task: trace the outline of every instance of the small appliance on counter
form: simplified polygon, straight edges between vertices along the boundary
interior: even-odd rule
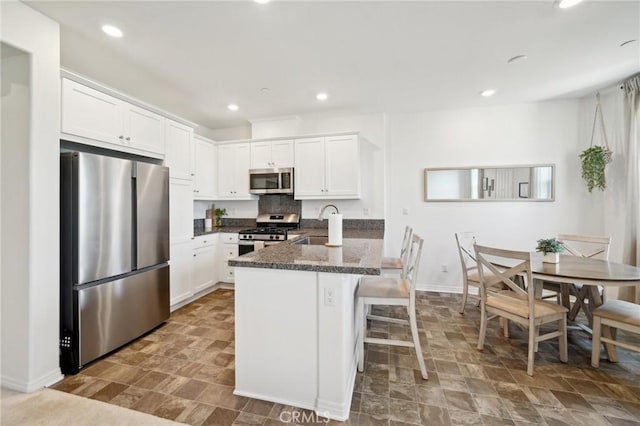
[[[295,229],[299,229],[300,218],[298,214],[292,213],[262,214],[257,217],[256,222],[257,228],[243,230],[238,232],[239,246],[239,256],[264,247],[282,242],[287,240],[289,230]]]

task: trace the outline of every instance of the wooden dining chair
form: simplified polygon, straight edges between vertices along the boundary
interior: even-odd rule
[[[640,347],[632,344],[619,341],[615,339],[617,329],[625,330],[633,333],[640,334],[640,305],[622,300],[611,300],[598,307],[593,310],[593,329],[592,352],[591,363],[593,367],[598,368],[600,357],[600,343],[606,343],[625,348],[633,351],[640,352]],[[602,327],[610,327],[612,338],[608,338],[602,335]],[[609,359],[614,363],[618,359]]]
[[[481,310],[481,322],[477,350],[483,350],[488,320],[498,317],[504,318],[503,325],[507,330],[509,319],[529,329],[527,374],[533,376],[535,353],[539,342],[558,337],[561,361],[566,363],[568,359],[567,338],[567,310],[564,306],[534,298],[535,291],[532,279],[531,264],[531,254],[527,252],[513,251],[476,245],[474,246],[480,276]],[[485,280],[486,272],[491,272],[494,276],[498,277],[507,289],[502,290],[494,286],[488,286]],[[550,322],[558,322],[558,330],[540,336],[540,326]],[[522,276],[527,289],[523,289],[511,278],[517,275]],[[494,264],[515,265],[503,271]]]
[[[413,231],[410,226],[406,226],[405,229],[399,258],[391,257],[383,257],[381,264],[382,273],[399,273],[402,277],[404,274],[404,269],[407,260],[411,238]]]
[[[428,376],[421,348],[417,326],[415,289],[424,239],[413,233],[410,241],[404,277],[385,277],[365,276],[360,279],[357,291],[357,315],[361,320],[358,341],[358,368],[360,372],[364,371],[364,344],[368,343],[398,346],[411,347],[415,349],[417,359],[423,379],[427,380]],[[412,336],[412,341],[367,337],[367,319],[398,324],[409,325]],[[404,306],[407,310],[408,320],[404,319],[369,314],[367,308],[374,305],[397,306]]]
[[[566,234],[559,234],[557,239],[562,242],[566,252],[570,255],[597,259],[608,260],[611,241],[611,237],[589,236]],[[579,284],[567,286],[568,292],[562,293],[563,285],[557,282],[543,281],[543,289],[555,293],[549,297],[554,297],[565,306],[570,308],[568,319],[573,322],[582,309],[589,318],[592,307],[589,303],[588,287]],[[569,296],[575,297],[575,302],[571,307]],[[601,293],[604,299],[604,291],[600,289]]]
[[[470,297],[477,300],[477,305],[481,304],[479,290],[477,295],[469,293],[469,286],[474,287],[479,289],[480,285],[480,281],[477,264],[473,248],[476,242],[476,238],[474,232],[460,232],[455,234],[457,246],[462,268],[463,288],[461,308],[459,312],[463,315],[466,306],[467,300]],[[488,271],[486,271],[486,278],[490,286],[501,282],[501,280],[493,275]]]

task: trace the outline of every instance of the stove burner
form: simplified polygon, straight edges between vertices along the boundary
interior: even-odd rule
[[[271,234],[276,235],[286,235],[287,229],[283,228],[267,227],[258,228],[250,229],[239,231],[239,234],[243,235],[244,234],[254,234],[267,235]]]

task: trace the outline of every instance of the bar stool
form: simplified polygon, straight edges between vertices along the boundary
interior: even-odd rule
[[[382,273],[399,273],[402,275],[404,272],[404,265],[406,264],[411,236],[413,232],[412,228],[406,225],[404,235],[399,258],[389,257],[383,257],[381,264]]]
[[[364,343],[370,343],[409,347],[415,348],[417,358],[423,378],[427,381],[428,377],[420,343],[417,325],[415,301],[415,288],[421,254],[424,240],[414,233],[410,241],[403,277],[375,277],[369,276],[361,278],[359,284],[357,292],[357,315],[362,321],[358,338],[358,368],[360,372],[364,371]],[[412,333],[412,341],[367,337],[367,319],[388,322],[398,324],[409,325]],[[367,308],[374,305],[399,306],[406,306],[409,320],[367,314]]]

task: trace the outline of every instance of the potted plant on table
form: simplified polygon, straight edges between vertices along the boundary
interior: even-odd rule
[[[541,239],[537,241],[536,251],[543,253],[543,262],[548,263],[559,263],[559,254],[564,251],[564,247],[562,242],[555,238],[549,238],[547,239]]]
[[[217,227],[221,227],[222,225],[222,217],[227,215],[226,209],[215,208],[215,226]]]

